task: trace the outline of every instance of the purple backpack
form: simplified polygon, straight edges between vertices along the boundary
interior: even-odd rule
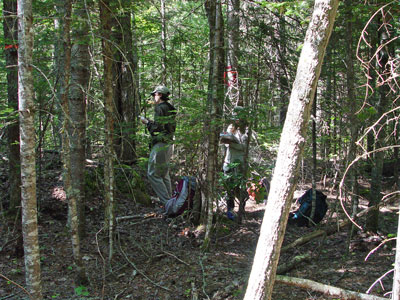
[[[172,218],[181,215],[184,211],[193,209],[193,200],[195,195],[196,185],[196,177],[183,176],[178,182],[173,193],[173,197],[169,199],[165,205],[165,215]]]

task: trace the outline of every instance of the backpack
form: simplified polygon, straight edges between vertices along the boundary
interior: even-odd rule
[[[313,189],[308,189],[300,198],[296,199],[300,206],[297,210],[289,215],[289,224],[296,224],[299,226],[309,226],[309,218],[311,214],[312,206],[312,195]],[[316,204],[314,218],[312,219],[315,224],[317,224],[322,220],[326,213],[328,209],[328,204],[327,206],[326,200],[327,196],[320,191],[316,189]]]
[[[185,211],[193,209],[193,200],[195,195],[196,187],[196,178],[191,176],[183,176],[178,182],[173,193],[173,196],[166,203],[164,208],[166,217],[174,218],[180,215]]]

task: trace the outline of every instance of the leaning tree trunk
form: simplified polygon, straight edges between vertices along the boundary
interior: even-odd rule
[[[103,85],[104,89],[104,100],[105,122],[105,146],[104,153],[105,157],[104,168],[105,205],[105,225],[108,230],[109,244],[109,249],[108,258],[110,263],[113,256],[114,248],[113,244],[114,240],[114,230],[115,218],[114,213],[115,209],[114,188],[115,184],[114,173],[114,154],[113,139],[114,125],[113,116],[114,112],[113,93],[113,80],[112,68],[113,64],[112,60],[111,31],[111,20],[113,12],[110,9],[111,0],[99,0],[100,12],[100,16],[102,39],[102,51],[104,66],[104,81]]]
[[[17,69],[18,59],[17,14],[17,0],[3,0],[3,15],[4,13],[3,25],[5,45],[5,54],[7,78],[7,86],[8,106],[14,111],[18,111],[18,71]],[[9,167],[9,181],[10,191],[9,189],[10,198],[9,213],[14,216],[17,212],[17,207],[19,207],[21,203],[21,196],[20,161],[19,134],[19,126],[18,117],[16,116],[7,127]]]
[[[42,299],[41,282],[39,241],[38,234],[37,210],[36,187],[35,152],[34,102],[33,103],[34,95],[32,67],[33,40],[33,29],[32,0],[18,0],[17,4],[18,10],[19,33],[18,62],[18,82],[19,86],[18,90],[19,102],[20,126],[20,144],[21,166],[21,174],[22,184],[21,188],[22,202],[22,229],[24,242],[25,262],[25,278],[28,292],[31,294],[31,299],[38,300]]]
[[[293,87],[287,114],[280,143],[277,160],[267,204],[252,268],[244,300],[271,299],[280,251],[284,236],[292,198],[296,185],[298,167],[304,148],[304,144],[310,113],[326,47],[331,34],[339,0],[316,0],[312,17],[306,35],[300,58],[295,81]]]

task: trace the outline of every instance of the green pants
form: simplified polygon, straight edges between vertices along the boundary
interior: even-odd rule
[[[169,174],[169,163],[172,155],[173,149],[173,145],[168,144],[159,142],[152,147],[149,158],[147,175],[151,185],[154,191],[162,203],[164,204],[172,197],[172,193],[171,182]]]

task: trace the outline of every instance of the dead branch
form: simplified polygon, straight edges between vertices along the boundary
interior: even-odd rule
[[[313,239],[324,235],[325,233],[326,235],[326,230],[317,230],[299,238],[290,244],[286,246],[281,249],[281,253],[282,253],[288,250],[304,244]]]
[[[290,244],[286,246],[281,249],[281,253],[282,253],[297,246],[302,245],[313,239],[324,235],[328,236],[333,234],[337,232],[339,230],[346,226],[351,222],[350,219],[347,218],[341,222],[338,226],[336,224],[332,226],[330,226],[322,230],[322,229],[314,231],[307,235],[301,237]],[[356,215],[354,219],[357,219],[363,216],[373,209],[376,209],[376,206],[371,206],[360,212]],[[383,202],[379,204],[382,205],[386,202]]]
[[[137,215],[123,216],[117,217],[116,220],[117,222],[125,220],[136,219],[144,219],[157,217],[155,213],[151,213],[147,214],[141,214]]]
[[[365,294],[343,289],[336,287],[316,282],[311,280],[299,278],[285,276],[281,275],[276,275],[276,282],[298,287],[304,289],[311,290],[325,294],[331,296],[338,297],[342,300],[388,300],[385,298],[373,295]]]
[[[186,262],[182,260],[173,254],[166,251],[164,251],[162,252],[173,257],[180,262],[188,266],[189,266],[191,265]]]
[[[281,275],[284,274],[295,267],[297,265],[302,262],[303,262],[307,261],[311,259],[312,255],[308,253],[309,254],[307,254],[296,256],[290,261],[279,265],[276,273]]]

